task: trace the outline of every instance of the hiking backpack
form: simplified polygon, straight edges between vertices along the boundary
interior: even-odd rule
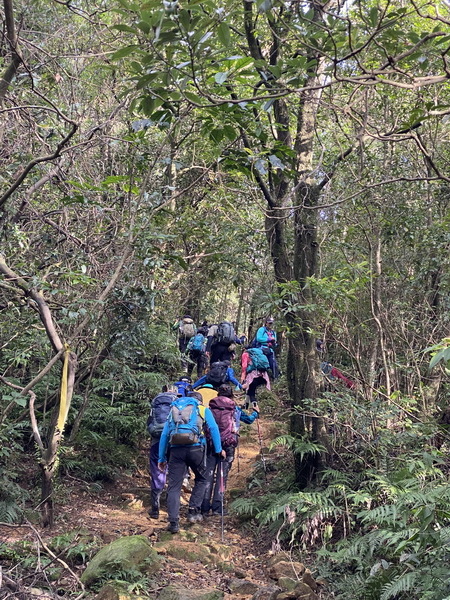
[[[200,333],[197,333],[193,339],[192,344],[190,348],[191,350],[204,351],[206,339],[204,335]]]
[[[192,391],[192,386],[190,378],[185,377],[187,378],[182,378],[178,381],[174,382],[174,384],[173,384],[177,389],[177,393],[180,395],[184,396],[186,395],[188,391]]]
[[[194,322],[191,318],[185,318],[181,321],[179,329],[181,338],[182,337],[189,338],[189,339],[193,337],[196,333],[196,328]]]
[[[263,371],[267,371],[270,367],[268,359],[261,348],[250,348],[246,350],[251,359],[251,364],[248,365],[246,372],[249,373],[254,370]]]
[[[166,421],[170,413],[171,404],[176,400],[176,395],[168,393],[160,393],[151,401],[151,410],[147,422],[147,427],[148,431],[153,438],[160,438]]]
[[[230,322],[224,321],[219,324],[217,329],[217,333],[216,335],[218,343],[224,344],[228,345],[235,342],[235,332],[233,326]]]
[[[221,442],[223,447],[236,447],[238,444],[239,421],[235,403],[229,398],[219,396],[210,400],[209,407],[219,428]]]
[[[169,416],[169,440],[171,445],[190,445],[198,443],[202,434],[203,426],[203,419],[200,414],[199,409],[198,402],[195,398],[187,397],[183,397],[173,401]]]
[[[206,382],[213,385],[213,386],[217,386],[225,382],[227,378],[228,364],[222,361],[219,361],[212,363],[210,370],[206,375]]]
[[[248,346],[249,349],[254,348],[260,348],[261,346],[261,345],[258,341],[257,343],[257,339],[256,334],[253,339],[250,342]]]

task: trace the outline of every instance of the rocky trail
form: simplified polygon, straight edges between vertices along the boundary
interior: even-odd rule
[[[145,600],[149,591],[156,600],[315,600],[326,597],[321,593],[321,587],[302,563],[297,562],[284,552],[272,553],[270,540],[257,539],[250,526],[244,526],[233,516],[224,516],[223,532],[220,517],[210,517],[201,523],[188,524],[186,519],[188,492],[183,492],[179,534],[173,535],[166,531],[167,516],[163,509],[159,520],[151,520],[148,515],[148,477],[146,471],[146,457],[142,456],[140,469],[131,477],[124,477],[104,493],[93,495],[84,483],[73,479],[73,485],[64,490],[64,505],[59,507],[59,517],[56,527],[50,532],[29,527],[11,528],[0,526],[0,540],[10,543],[22,539],[33,541],[39,535],[44,545],[56,536],[62,536],[78,530],[80,539],[87,535],[101,541],[102,548],[90,561],[87,567],[73,568],[62,576],[69,590],[80,589],[79,598],[102,600]],[[232,496],[247,488],[247,481],[260,457],[260,447],[256,427],[251,427],[242,438],[239,448],[239,466],[236,459],[230,474],[227,494]],[[0,598],[49,599],[64,597],[64,590],[46,592],[36,586],[21,595],[2,596],[0,582]],[[271,424],[261,419],[261,435],[263,443],[269,440]],[[129,582],[130,570],[145,575],[146,579],[137,578],[134,586],[127,583],[118,583],[119,578]]]

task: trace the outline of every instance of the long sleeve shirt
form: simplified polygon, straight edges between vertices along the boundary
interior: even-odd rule
[[[215,453],[220,453],[222,449],[219,429],[210,409],[199,404],[198,407],[200,415],[204,421],[204,426],[208,427]],[[160,440],[158,462],[161,463],[167,462],[167,451],[170,445],[170,434],[171,424],[169,420],[165,424]],[[189,446],[206,446],[206,439],[204,435],[201,435],[199,442],[196,444],[190,444]]]
[[[263,346],[269,346],[273,347],[276,345],[277,337],[276,332],[263,326],[257,330],[256,339],[257,343]]]
[[[228,367],[226,376],[225,383],[230,382],[242,389],[240,382],[236,379],[233,368],[229,367]],[[207,378],[207,374],[206,374],[195,382],[192,387],[196,389],[200,387],[206,383],[208,383]]]
[[[241,408],[237,406],[236,409],[236,414],[238,418],[238,420],[246,424],[251,424],[259,417],[259,413],[256,411],[252,411],[252,413],[250,414],[245,413]]]

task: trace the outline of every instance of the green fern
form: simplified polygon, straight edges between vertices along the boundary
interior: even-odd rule
[[[403,594],[411,591],[415,589],[418,574],[414,572],[406,572],[394,580],[384,585],[381,591],[382,591],[380,598],[380,600],[389,600],[392,598],[397,598],[399,594]]]
[[[301,460],[307,455],[314,455],[324,453],[325,449],[322,445],[307,438],[299,438],[286,434],[276,438],[270,445],[270,449],[272,449],[280,446],[289,448],[295,455],[300,455]]]
[[[257,503],[254,499],[246,498],[239,498],[230,503],[230,510],[234,513],[242,517],[253,517],[257,515],[259,511]]]

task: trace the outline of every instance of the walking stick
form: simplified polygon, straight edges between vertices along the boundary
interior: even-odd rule
[[[224,488],[223,465],[223,459],[221,459],[220,462],[220,483],[219,492],[221,496],[221,538],[222,544],[224,541]]]

